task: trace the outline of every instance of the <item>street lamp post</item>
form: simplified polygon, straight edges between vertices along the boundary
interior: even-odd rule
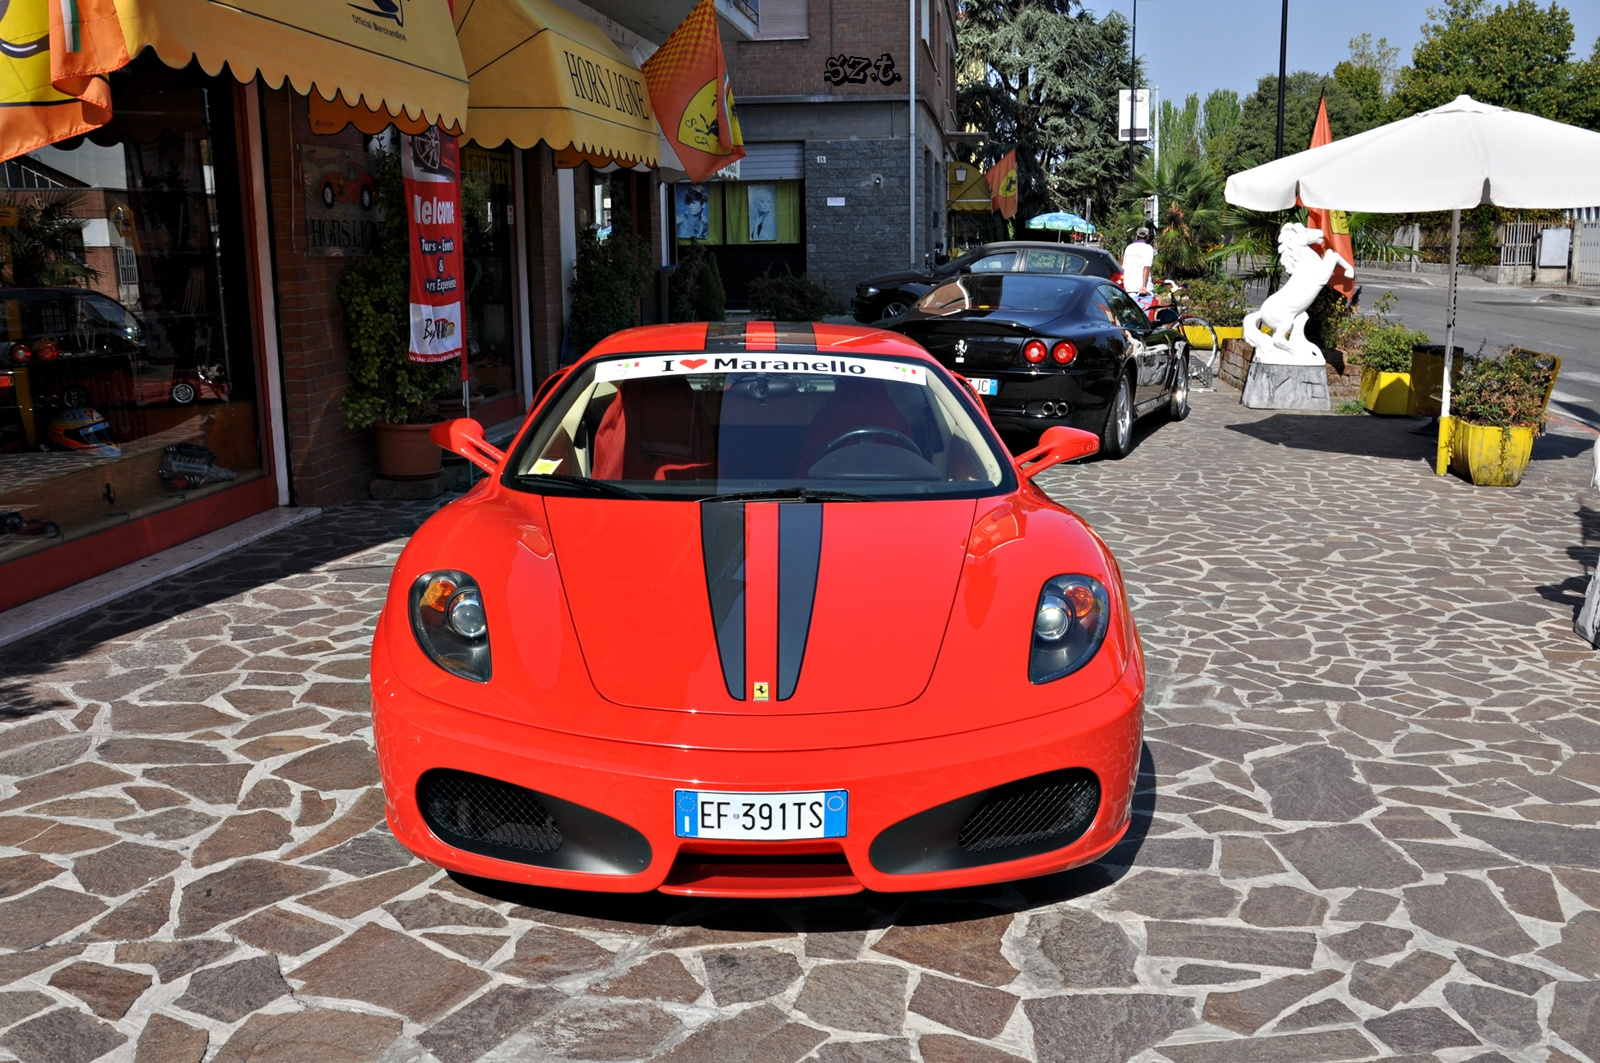
[[[1280,33],[1280,59],[1278,81],[1276,148],[1275,158],[1282,158],[1284,153],[1284,136],[1286,93],[1286,60],[1287,38],[1287,21],[1289,9],[1289,0],[1282,0],[1282,11]]]

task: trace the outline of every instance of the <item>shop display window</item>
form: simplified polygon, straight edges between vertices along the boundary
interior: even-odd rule
[[[148,55],[110,77],[115,118],[105,128],[0,164],[0,563],[145,516],[262,475],[256,361],[249,329],[232,80],[207,77],[195,67],[174,71]]]
[[[678,183],[672,187],[676,237],[681,246],[692,240],[708,245],[793,244],[800,242],[802,181],[787,180],[764,182],[738,182]]]
[[[474,403],[494,401],[515,393],[517,386],[513,312],[512,159],[510,150],[488,150],[470,142],[461,148],[461,165],[464,262],[466,274],[467,334]],[[453,389],[446,396],[459,398],[459,389]]]

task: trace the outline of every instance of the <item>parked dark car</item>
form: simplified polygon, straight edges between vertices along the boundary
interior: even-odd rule
[[[1021,273],[1082,275],[1102,277],[1120,285],[1122,277],[1119,259],[1104,250],[1086,245],[1036,241],[1008,241],[981,245],[942,265],[925,270],[910,270],[881,274],[858,284],[852,303],[852,311],[857,321],[871,323],[897,318],[937,285],[950,278],[965,273]]]
[[[1105,457],[1120,458],[1130,450],[1134,420],[1158,410],[1174,421],[1189,415],[1187,346],[1180,331],[1154,323],[1116,283],[1100,277],[977,272],[949,277],[888,328],[917,341],[946,367],[967,378],[999,431],[1036,436],[1049,426],[1065,425],[1099,433]]]

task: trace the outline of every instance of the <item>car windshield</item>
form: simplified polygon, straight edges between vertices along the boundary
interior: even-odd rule
[[[651,353],[598,360],[577,368],[546,407],[510,461],[506,483],[526,491],[695,501],[726,495],[855,500],[973,497],[1015,488],[1010,466],[954,387],[925,363],[859,356],[751,352],[738,354]]]
[[[991,310],[995,309],[1064,312],[1083,289],[1083,281],[1068,277],[1033,274],[1012,274],[982,275],[974,273],[956,277],[934,288],[915,305],[922,314],[945,316],[969,310]]]

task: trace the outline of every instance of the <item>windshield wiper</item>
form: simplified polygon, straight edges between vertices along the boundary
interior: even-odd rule
[[[702,502],[726,502],[794,500],[807,503],[836,502],[861,502],[872,501],[871,497],[847,492],[796,487],[720,494],[701,499]]]
[[[517,478],[523,483],[531,487],[543,484],[558,484],[573,488],[585,488],[620,497],[641,500],[648,500],[648,496],[633,490],[608,481],[594,479],[586,476],[545,474],[537,475],[523,474]]]

